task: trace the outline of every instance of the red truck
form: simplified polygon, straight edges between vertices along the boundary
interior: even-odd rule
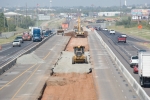
[[[126,42],[126,38],[127,38],[125,34],[118,36],[118,43],[121,42],[127,43]]]
[[[23,40],[25,41],[26,40],[31,41],[32,39],[31,35],[27,32],[24,32],[22,36]]]
[[[68,23],[62,23],[62,28],[63,30],[67,30],[69,26]]]

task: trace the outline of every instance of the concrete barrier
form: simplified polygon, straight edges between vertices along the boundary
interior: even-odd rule
[[[150,98],[147,94],[138,83],[134,78],[128,71],[125,67],[120,61],[117,57],[112,51],[109,47],[103,40],[101,36],[95,31],[94,31],[96,35],[99,39],[103,46],[104,46],[111,57],[116,64],[117,66],[121,71],[128,81],[135,91],[141,100],[150,100]]]
[[[18,58],[23,55],[26,54],[30,53],[35,50],[44,43],[50,38],[56,34],[52,34],[52,35],[48,37],[42,41],[38,43],[32,47],[25,51],[20,54],[8,62],[2,66],[0,68],[0,76],[2,74],[9,69],[15,65],[16,63],[17,58]]]

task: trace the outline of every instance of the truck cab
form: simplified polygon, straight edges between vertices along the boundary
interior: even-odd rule
[[[33,29],[33,42],[37,41],[41,42],[39,41],[42,41],[42,38],[41,29],[39,28],[35,28],[37,29]]]

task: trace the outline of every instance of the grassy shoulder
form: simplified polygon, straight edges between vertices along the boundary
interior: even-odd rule
[[[138,25],[137,27],[128,28],[124,28],[124,26],[117,26],[113,25],[115,26],[110,26],[107,28],[112,29],[113,29],[119,32],[129,35],[140,38],[148,40],[150,40],[150,30],[146,29],[142,28],[144,29],[138,29]]]
[[[0,45],[9,43],[13,42],[13,40],[18,36],[22,34],[17,34],[9,38],[5,39],[0,39]]]

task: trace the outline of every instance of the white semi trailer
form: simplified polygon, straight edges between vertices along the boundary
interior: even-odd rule
[[[138,55],[139,61],[138,65],[139,69],[138,67],[139,73],[138,71],[139,75],[139,81],[141,86],[143,87],[147,84],[150,84],[150,51],[145,51],[147,52],[139,52]]]

